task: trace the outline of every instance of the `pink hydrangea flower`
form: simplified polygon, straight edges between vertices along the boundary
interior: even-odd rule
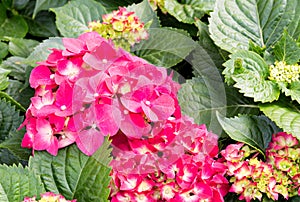
[[[207,131],[204,125],[195,125],[189,117],[183,117],[179,119],[170,119],[164,123],[167,126],[159,126],[166,128],[158,133],[151,133],[152,138],[142,140],[129,137],[123,134],[118,134],[112,137],[113,151],[114,158],[111,164],[112,168],[111,201],[115,201],[130,200],[135,201],[138,197],[142,197],[146,201],[199,201],[203,200],[212,201],[224,201],[223,197],[228,193],[229,187],[229,183],[225,177],[227,168],[221,161],[217,159],[218,147],[217,136]],[[128,182],[128,176],[134,176],[129,186],[124,189],[124,185]],[[127,145],[119,146],[120,142]],[[209,144],[205,145],[206,141]]]

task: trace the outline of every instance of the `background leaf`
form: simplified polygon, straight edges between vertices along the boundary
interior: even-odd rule
[[[246,143],[260,152],[264,155],[264,151],[268,146],[271,140],[272,134],[280,131],[275,124],[271,120],[264,116],[257,116],[241,115],[233,118],[220,118],[218,115],[218,119],[224,130],[233,140],[240,142]]]
[[[215,2],[215,0],[184,0],[179,2],[176,0],[164,0],[164,7],[167,11],[170,14],[175,17],[178,21],[191,24],[195,22],[195,18],[201,19],[204,16],[204,14],[208,13],[213,10]]]
[[[277,102],[278,103],[264,104],[260,104],[259,106],[261,111],[272,120],[281,128],[286,132],[292,134],[299,139],[300,139],[300,110],[294,107],[290,107],[285,104]]]
[[[281,83],[279,84],[282,91],[283,92],[284,92],[286,96],[291,96],[291,99],[294,100],[296,100],[300,105],[300,81],[296,81],[294,82],[293,82],[289,84]]]
[[[194,118],[195,122],[199,124],[206,124],[214,133],[221,134],[222,129],[217,120],[216,112],[225,116],[233,116],[237,115],[241,113],[258,114],[259,112],[258,106],[254,104],[251,100],[247,99],[237,92],[237,90],[231,87],[225,86],[223,88],[225,87],[226,93],[223,98],[223,93],[220,88],[214,88],[207,82],[202,78],[194,78],[191,80],[187,80],[186,83],[182,84],[181,88],[178,94],[179,103],[181,107],[182,113]]]
[[[26,20],[29,27],[29,31],[28,31],[31,35],[41,37],[47,37],[45,38],[52,37],[60,35],[59,34],[55,24],[55,14],[53,13],[42,11],[40,12],[39,12],[35,18],[36,19],[27,18]]]
[[[117,9],[121,6],[126,6],[130,5],[134,3],[138,3],[142,1],[140,0],[113,0],[115,1],[107,0],[96,0],[100,3],[106,8],[107,12],[110,12],[114,10],[119,10]]]
[[[244,94],[244,96],[254,98],[254,101],[269,102],[276,100],[279,98],[280,91],[275,81],[268,80],[269,72],[269,68],[263,58],[256,53],[249,51],[244,51],[242,50],[230,55],[230,60],[223,64],[226,68],[223,72],[226,82],[230,84],[235,83],[233,87],[240,89],[239,92]]]
[[[149,39],[141,41],[140,43],[135,45],[131,50],[138,56],[145,59],[151,63],[158,66],[162,66],[168,68],[173,66],[185,59],[188,54],[197,46],[197,43],[192,40],[185,31],[172,28],[162,28],[153,28],[149,30]]]
[[[5,18],[4,22],[0,24],[1,29],[0,30],[0,39],[5,39],[6,37],[21,38],[25,37],[28,31],[28,26],[26,22],[23,17],[19,16],[13,16],[10,18]],[[0,21],[1,23],[1,18]]]
[[[148,0],[145,0],[138,4],[134,4],[127,7],[127,10],[130,11],[135,12],[135,15],[138,16],[139,20],[146,24],[150,22],[151,22],[151,24],[150,28],[156,28],[160,27],[160,23],[158,18],[156,14],[152,9],[150,5]]]
[[[277,61],[284,61],[289,65],[293,65],[297,63],[299,61],[300,57],[300,48],[297,44],[297,43],[285,30],[281,38],[275,45],[273,50],[275,57]]]
[[[30,196],[30,197],[38,195],[41,193],[45,192],[43,185],[40,178],[27,168],[23,168],[20,164],[19,166],[14,165],[10,167],[9,167],[5,165],[0,165],[0,201],[3,202],[16,202],[23,201],[23,200],[25,196]]]
[[[88,30],[88,23],[93,21],[102,19],[103,14],[107,13],[106,9],[99,3],[92,0],[75,0],[63,6],[58,8],[53,8],[49,10],[53,11],[56,15],[56,23],[57,27],[61,34],[65,37],[77,37],[81,34]]]
[[[35,18],[36,14],[40,11],[44,10],[48,10],[49,8],[53,8],[60,7],[67,3],[67,0],[36,0],[35,6],[33,14],[33,18]]]
[[[6,140],[0,143],[0,148],[9,150],[10,153],[18,159],[18,161],[22,160],[24,161],[28,161],[29,157],[31,154],[31,150],[24,148],[21,147],[21,143],[24,135],[26,131],[25,132],[25,128],[21,129],[23,130],[19,130],[11,131],[8,136],[10,137],[6,139]]]
[[[26,39],[18,38],[11,38],[9,44],[9,51],[12,55],[16,56],[25,57],[29,56],[30,54],[33,50],[33,48],[39,44],[39,42],[35,40]]]
[[[78,149],[75,144],[60,150],[57,156],[52,156],[46,152],[36,152],[34,158],[31,158],[29,162],[29,167],[34,170],[36,174],[40,175],[46,190],[64,195],[68,199],[77,199],[77,201],[87,201],[94,202],[107,201],[109,193],[109,189],[108,187],[110,180],[109,174],[111,169],[107,166],[111,160],[110,154],[111,150],[109,147],[110,142],[106,140],[95,154],[89,157],[85,155]]]
[[[210,38],[208,29],[208,25],[199,20],[196,20],[195,23],[196,27],[197,25],[198,31],[199,45],[206,51],[210,58],[212,60],[216,67],[221,68],[223,68],[222,65],[225,61],[225,60],[228,56],[228,53],[222,50],[214,44],[213,40]]]
[[[300,4],[299,0],[279,0],[275,1],[257,0],[250,0],[246,1],[242,0],[216,0],[214,11],[211,13],[211,17],[209,20],[209,29],[212,38],[219,47],[232,53],[238,50],[248,50],[249,39],[261,47],[265,47],[270,48],[281,36],[285,27],[288,27],[288,31],[290,35],[297,39],[299,32],[299,16],[300,10],[297,9]]]
[[[7,44],[0,41],[0,62],[1,64],[1,60],[7,56],[8,52],[8,45]]]

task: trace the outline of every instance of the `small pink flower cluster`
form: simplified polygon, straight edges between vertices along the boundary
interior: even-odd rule
[[[108,14],[103,15],[102,18],[103,22],[98,21],[90,22],[88,26],[90,31],[95,31],[99,33],[103,37],[107,39],[112,39],[114,43],[117,47],[121,47],[126,50],[130,50],[130,46],[132,46],[136,43],[139,43],[143,39],[148,39],[148,34],[144,26],[144,23],[140,21],[138,17],[132,12],[127,11],[127,9],[121,6],[118,10]]]
[[[27,130],[22,142],[22,146],[36,150],[46,150],[53,155],[56,155],[59,149],[75,142],[81,151],[90,156],[101,146],[105,135],[113,136],[119,132],[126,136],[138,139],[148,137],[150,131],[159,131],[164,123],[170,119],[180,117],[180,111],[176,95],[180,85],[172,80],[171,76],[168,76],[165,68],[154,66],[142,59],[134,56],[122,49],[116,49],[111,42],[103,38],[97,32],[89,32],[83,34],[76,39],[70,38],[64,38],[63,43],[66,49],[62,50],[53,49],[47,60],[39,63],[37,67],[32,70],[29,81],[31,87],[35,89],[35,95],[31,100],[31,104],[26,113],[26,118],[23,124]]]
[[[257,199],[261,201],[263,194],[266,194],[269,199],[278,200],[280,195],[284,197],[286,200],[290,197],[300,195],[300,171],[299,167],[300,159],[300,149],[298,140],[290,134],[284,132],[280,132],[273,135],[272,139],[266,151],[266,162],[257,159],[258,152],[254,151],[250,151],[249,147],[245,146],[241,143],[228,145],[226,149],[221,151],[222,156],[226,159],[228,168],[227,174],[231,177],[230,181],[232,185],[229,191],[240,194],[239,200],[244,199],[249,202],[253,199]],[[249,157],[252,152],[255,152],[254,156]]]
[[[121,137],[117,135],[113,137],[114,153],[115,158],[111,163],[112,168],[111,201],[128,201],[132,202],[141,201],[171,201],[175,202],[182,201],[196,202],[201,201],[222,202],[229,189],[229,184],[227,180],[224,176],[226,172],[227,168],[223,163],[216,158],[218,154],[218,136],[207,131],[205,125],[199,125],[195,124],[187,116],[180,119],[170,119],[165,125],[159,135],[145,139],[140,139]]]
[[[37,197],[30,197],[32,198],[26,197],[24,198],[23,202],[74,202],[78,201],[76,199],[72,200],[66,200],[65,197],[59,194],[55,194],[51,192],[48,192],[41,194],[41,199],[37,201],[36,198]]]

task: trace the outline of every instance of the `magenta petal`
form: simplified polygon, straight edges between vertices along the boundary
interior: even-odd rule
[[[80,150],[85,154],[90,156],[91,155],[98,150],[98,149],[102,144],[104,140],[104,136],[98,131],[93,129],[89,129],[85,130],[80,131],[76,140],[76,143]]]
[[[36,88],[41,85],[50,85],[54,84],[54,80],[50,78],[51,74],[52,74],[48,67],[44,66],[45,65],[41,65],[36,67],[31,71],[31,72],[29,80],[30,85],[32,88]]]
[[[168,95],[162,95],[153,101],[148,104],[152,107],[147,107],[143,102],[142,106],[143,110],[146,115],[150,120],[155,122],[159,120],[165,120],[171,116],[174,112],[175,110],[174,101],[172,97]]]
[[[67,50],[67,51],[63,51],[63,55],[65,56],[69,56],[68,52],[69,50],[69,52],[78,54],[82,52],[85,48],[83,47],[85,47],[85,43],[81,40],[72,38],[63,38],[63,43],[65,47]]]
[[[101,105],[96,105],[96,110],[97,116],[96,114],[98,125],[98,126],[103,134],[112,136],[116,134],[120,127],[121,115],[120,110],[114,106],[112,105],[103,104]]]

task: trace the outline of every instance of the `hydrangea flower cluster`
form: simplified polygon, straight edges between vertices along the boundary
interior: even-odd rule
[[[24,198],[23,202],[74,202],[78,201],[76,199],[72,200],[66,200],[65,197],[59,194],[56,194],[51,192],[48,192],[41,194],[41,198],[40,200],[36,200],[36,197],[30,197],[32,198],[26,197]]]
[[[271,65],[269,68],[270,74],[269,78],[270,80],[274,80],[278,82],[286,82],[290,83],[296,81],[298,81],[300,77],[300,66],[297,64],[292,65],[288,65],[284,62],[286,61],[277,61],[276,60],[275,65]]]
[[[119,10],[113,12],[108,14],[103,15],[102,18],[103,22],[98,21],[90,22],[88,26],[90,31],[95,31],[99,33],[103,37],[107,39],[112,39],[114,43],[117,47],[121,47],[129,51],[131,45],[132,47],[135,43],[139,43],[143,39],[148,39],[148,34],[145,28],[144,23],[140,21],[138,17],[132,12],[127,11],[125,7],[120,7]]]
[[[200,125],[194,124],[190,118],[184,116],[180,119],[170,119],[163,127],[164,129],[157,135],[151,138],[141,140],[139,139],[125,137],[124,135],[115,135],[112,142],[114,146],[113,152],[115,157],[111,163],[112,169],[111,201],[129,201],[133,202],[138,201],[172,201],[176,202],[181,201],[197,202],[202,201],[224,202],[223,197],[228,193],[229,187],[229,183],[225,177],[227,168],[221,161],[216,158],[218,154],[218,136],[212,133],[207,131],[205,125]],[[122,141],[123,145],[118,144]]]
[[[299,167],[300,159],[300,149],[298,140],[290,134],[284,132],[280,132],[273,135],[269,146],[266,151],[266,163],[256,157],[259,153],[255,152],[254,156],[249,157],[251,152],[248,146],[244,146],[243,143],[233,144],[227,146],[226,149],[221,151],[222,156],[226,159],[228,168],[227,174],[231,177],[230,181],[232,185],[229,191],[240,195],[239,199],[249,202],[253,199],[257,199],[261,201],[263,194],[266,194],[269,199],[278,200],[280,196],[284,197],[286,200],[290,197],[300,195],[300,171]]]
[[[39,63],[37,67],[32,70],[29,81],[31,87],[35,89],[35,95],[31,100],[31,104],[26,113],[26,118],[23,124],[27,130],[22,142],[22,146],[36,150],[46,150],[53,155],[57,154],[58,149],[66,146],[75,142],[81,151],[90,156],[101,146],[105,135],[114,136],[119,130],[126,136],[134,138],[143,138],[148,137],[150,131],[160,129],[160,125],[174,117],[180,117],[180,112],[176,95],[180,85],[172,80],[171,76],[168,76],[165,68],[154,66],[142,59],[134,56],[122,49],[116,49],[111,42],[103,38],[97,32],[88,32],[81,35],[76,39],[72,38],[64,38],[63,43],[66,49],[64,50],[53,49],[47,60]]]

